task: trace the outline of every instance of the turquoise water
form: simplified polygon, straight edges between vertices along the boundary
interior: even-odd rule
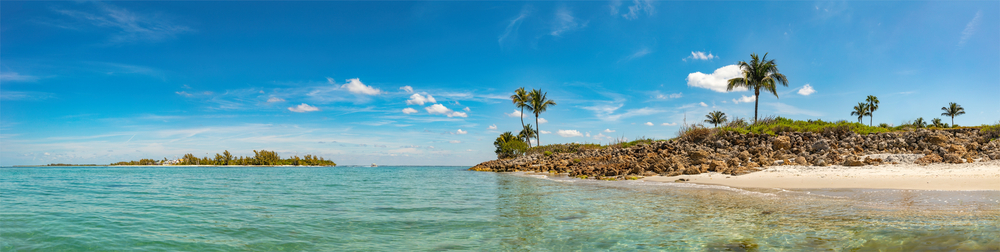
[[[208,168],[75,167],[71,168],[0,168],[0,251],[68,251],[139,250],[162,251],[313,251],[510,250],[555,251],[577,250],[674,251],[789,251],[842,250],[871,251],[951,250],[1000,251],[1000,192],[843,191],[742,190],[716,186],[628,181],[610,182],[539,176],[464,171],[463,167]]]

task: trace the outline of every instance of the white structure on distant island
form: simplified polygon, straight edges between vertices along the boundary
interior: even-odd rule
[[[378,165],[374,163],[373,164],[372,162],[371,167],[378,167]]]

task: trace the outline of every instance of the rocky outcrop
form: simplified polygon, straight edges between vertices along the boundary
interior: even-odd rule
[[[532,154],[510,159],[488,161],[474,166],[470,170],[499,172],[528,171],[568,173],[572,176],[611,177],[694,174],[713,172],[736,175],[760,170],[767,166],[782,165],[844,165],[849,166],[878,165],[886,163],[883,159],[864,156],[872,154],[924,154],[916,163],[933,163],[938,162],[961,163],[985,160],[1000,159],[1000,141],[990,141],[989,136],[980,135],[978,129],[922,130],[861,135],[850,131],[844,132],[829,131],[822,133],[782,132],[775,135],[741,134],[733,132],[722,132],[700,139],[680,138],[676,140],[655,142],[626,148],[610,147],[599,149],[581,150],[575,153]]]

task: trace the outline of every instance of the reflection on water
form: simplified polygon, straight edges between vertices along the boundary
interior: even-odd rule
[[[1000,192],[951,192],[899,190],[744,190],[719,186],[631,181],[601,181],[464,171],[464,167],[218,168],[147,168],[98,167],[92,168],[0,168],[0,251],[159,250],[311,250],[387,251],[404,250],[567,250],[808,251],[819,250],[900,251],[923,250],[1000,251]]]

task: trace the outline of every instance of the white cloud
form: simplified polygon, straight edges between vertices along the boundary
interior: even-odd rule
[[[434,105],[426,107],[425,108],[426,111],[430,114],[442,114],[447,116],[448,117],[467,117],[467,114],[463,112],[457,112],[447,108],[441,104],[434,104]]]
[[[15,72],[2,72],[4,73],[0,73],[0,81],[7,82],[16,82],[20,81],[24,82],[28,82],[37,80],[38,78],[34,76],[22,75],[19,74]]]
[[[494,124],[490,126],[489,125],[488,130],[497,130],[497,126]]]
[[[607,129],[602,132],[611,133],[615,132],[615,130]]]
[[[526,117],[526,114],[522,114],[520,111],[516,110],[515,110],[511,113],[504,113],[509,117],[522,117],[522,118]]]
[[[646,122],[645,125],[649,126],[653,126],[654,124],[651,122]]]
[[[799,89],[797,93],[804,96],[808,96],[816,92],[811,86],[810,84],[806,84],[801,88]]]
[[[975,32],[977,28],[982,15],[981,11],[977,11],[976,15],[973,18],[966,26],[962,32],[961,37],[959,43],[960,46],[967,42]]]
[[[677,92],[679,93],[669,94],[670,95],[659,94],[655,97],[658,99],[665,99],[663,100],[670,99],[674,99],[683,97],[682,93],[681,92]]]
[[[319,111],[320,109],[316,107],[308,105],[309,104],[302,103],[302,104],[295,107],[290,107],[287,109],[293,112],[297,112],[299,113],[308,112]]]
[[[346,89],[350,92],[356,94],[373,95],[377,95],[381,93],[381,90],[364,84],[357,77],[352,79],[348,79],[346,84],[341,85],[340,88]],[[328,78],[328,82],[334,84],[333,78]]]
[[[710,53],[706,54],[704,52],[696,51],[698,52],[692,51],[690,56],[682,60],[687,61],[688,59],[697,60],[709,60],[716,59],[719,57]]]
[[[586,132],[585,135],[587,137],[591,137],[590,132]]]
[[[468,107],[464,108],[463,110],[467,112],[471,111],[472,110]]]
[[[461,141],[457,140],[452,140],[450,141],[449,142],[449,143],[456,144],[461,143]]]
[[[542,134],[550,134],[553,132],[549,131],[541,130],[539,132]]]
[[[688,74],[687,81],[688,86],[710,89],[717,92],[728,92],[726,89],[728,85],[728,80],[734,78],[741,77],[741,69],[736,65],[727,65],[716,70],[711,74],[706,74],[699,72]],[[741,88],[735,88],[734,91],[744,91],[748,89],[740,87]]]
[[[579,137],[584,135],[580,132],[576,130],[559,130],[555,133],[558,135],[564,137]]]
[[[279,102],[284,102],[285,100],[281,98],[275,97],[271,97],[266,101],[270,103]]]
[[[538,118],[538,123],[540,124],[544,124],[548,122],[545,118]]]
[[[469,133],[466,131],[461,130],[463,129],[458,129],[456,133],[457,134],[465,134]]]
[[[417,113],[419,112],[415,109],[411,108],[405,108],[401,111],[405,114],[412,114]]]
[[[709,106],[705,103],[704,102],[700,102],[700,106],[705,107]]]
[[[434,98],[430,95],[423,96],[420,94],[414,94],[409,97],[411,98],[406,101],[407,106],[408,105],[423,105],[426,103],[437,103],[436,99]]]
[[[176,94],[187,97],[192,97],[193,95],[193,94],[188,93],[184,91],[178,91],[180,92],[175,92]]]
[[[414,91],[412,87],[410,86],[402,86],[404,87],[400,87],[399,89],[404,91],[408,93],[413,93]]]
[[[734,104],[745,103],[753,102],[757,99],[756,98],[755,96],[750,96],[744,95],[740,97],[742,98],[736,99],[732,99],[732,100]]]
[[[675,126],[678,124],[676,123],[662,123],[661,126]]]
[[[586,26],[586,23],[580,24],[570,11],[564,7],[562,7],[556,10],[554,25],[549,35],[555,36],[559,36],[563,33],[569,31],[581,28]]]

